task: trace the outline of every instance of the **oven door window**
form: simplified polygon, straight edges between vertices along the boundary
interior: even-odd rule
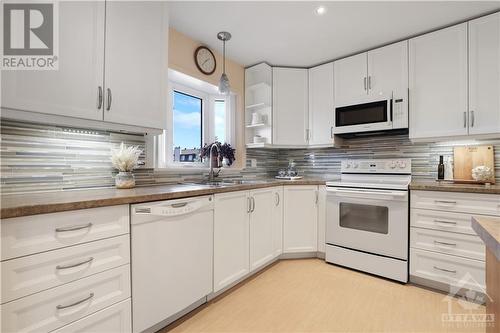
[[[339,207],[340,216],[339,218],[341,227],[384,234],[388,234],[388,227],[389,221],[388,208],[389,207],[340,202]]]
[[[336,108],[335,113],[335,126],[337,127],[357,125],[387,122],[388,120],[387,99],[382,101],[374,102],[350,106]]]

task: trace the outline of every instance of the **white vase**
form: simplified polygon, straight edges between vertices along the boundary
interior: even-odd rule
[[[115,177],[115,184],[116,188],[121,189],[127,189],[134,188],[135,186],[135,178],[132,172],[119,172]]]

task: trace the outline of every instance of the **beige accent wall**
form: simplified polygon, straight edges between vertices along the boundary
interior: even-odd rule
[[[215,50],[211,49],[216,58],[216,71],[211,75],[205,75],[198,70],[194,61],[194,52],[198,46],[203,44],[172,28],[169,28],[169,42],[168,53],[169,68],[210,83],[217,86],[222,72],[222,54]],[[230,83],[232,92],[236,95],[236,119],[235,117],[236,127],[235,131],[236,137],[235,144],[237,160],[233,167],[244,167],[245,156],[244,119],[244,75],[245,71],[243,66],[229,59],[226,59],[226,70]],[[226,45],[227,49],[231,47],[230,40]],[[217,38],[214,34],[214,40]]]

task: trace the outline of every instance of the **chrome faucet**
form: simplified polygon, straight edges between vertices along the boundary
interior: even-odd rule
[[[219,164],[219,158],[220,150],[217,144],[215,143],[213,143],[210,147],[209,153],[210,151],[209,157],[210,161],[209,163],[210,169],[208,177],[209,182],[210,181],[214,181],[215,177],[219,177],[218,176],[220,172],[220,169],[216,172],[214,172],[213,159],[213,148],[215,147],[217,151],[217,165],[214,167],[219,168],[220,168]]]

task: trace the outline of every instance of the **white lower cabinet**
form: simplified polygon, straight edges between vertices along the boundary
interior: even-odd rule
[[[250,273],[256,271],[270,263],[282,253],[283,207],[283,187],[279,186],[253,190],[233,192],[215,195],[214,230],[214,292],[220,291],[238,281]]]
[[[273,226],[273,239],[274,257],[278,257],[282,254],[283,250],[283,205],[284,207],[283,198],[283,186],[273,188],[274,199],[273,218],[272,216]]]
[[[460,288],[485,292],[485,249],[484,244],[471,227],[471,219],[474,214],[500,216],[498,209],[500,202],[500,196],[488,194],[462,193],[434,191],[411,191],[410,224],[410,281],[448,292],[457,292]]]
[[[254,271],[271,261],[274,257],[274,248],[273,231],[274,227],[273,220],[273,213],[275,204],[274,197],[274,192],[273,188],[266,188],[250,191],[251,208],[249,216],[250,220],[250,271]]]
[[[130,297],[130,265],[125,265],[47,290],[30,296],[6,303],[1,305],[2,317],[2,332],[49,332],[126,299]]]
[[[131,289],[130,264],[129,209],[128,205],[114,206],[4,219],[1,224],[2,249],[1,274],[1,332],[97,332],[115,333],[131,331]]]
[[[215,195],[214,206],[214,286],[214,292],[219,291],[233,283],[249,273],[249,222],[250,200],[247,191],[218,194]]]
[[[284,244],[283,249],[283,253],[292,253],[317,252],[317,242],[318,236],[317,232],[318,216],[318,201],[319,199],[318,186],[314,185],[295,185],[291,186],[284,186],[284,229],[283,240]]]
[[[52,332],[57,333],[99,333],[122,332],[131,332],[131,300],[127,298],[127,300],[120,302],[105,309],[97,312],[82,319],[78,320]]]

